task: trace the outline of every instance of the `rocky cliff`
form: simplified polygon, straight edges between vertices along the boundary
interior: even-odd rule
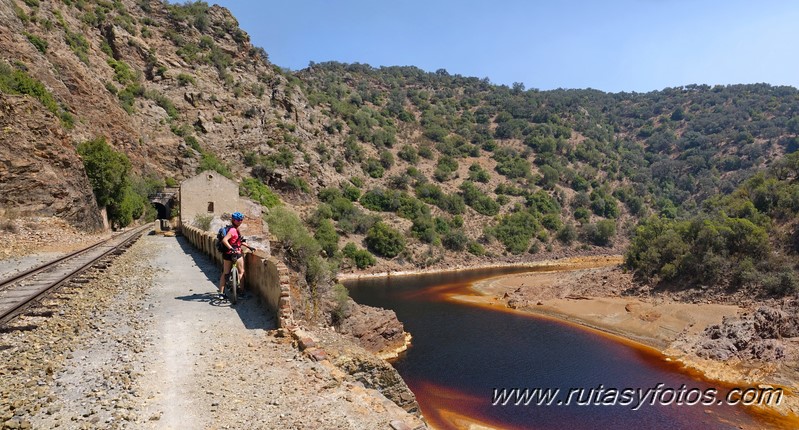
[[[0,62],[21,73],[33,83],[40,83],[53,102],[49,106],[29,94],[2,97],[2,155],[4,209],[44,215],[58,214],[83,227],[96,228],[99,213],[74,148],[80,143],[100,136],[130,158],[135,172],[180,180],[194,174],[201,163],[210,159],[222,160],[238,176],[243,169],[242,159],[246,151],[269,152],[289,138],[285,121],[291,121],[291,139],[298,141],[313,132],[309,111],[297,109],[305,103],[278,69],[266,62],[266,54],[251,44],[227,9],[202,3],[195,15],[181,15],[187,8],[177,8],[158,1],[70,2],[36,1],[8,1],[0,3]],[[20,172],[32,165],[40,166],[27,173],[43,172],[31,181]],[[35,147],[39,148],[35,156],[29,148]]]
[[[88,179],[82,169],[82,163],[75,152],[72,142],[51,113],[42,109],[39,103],[27,97],[5,95],[0,93],[0,179],[0,216],[11,218],[18,216],[35,215],[55,216],[90,229],[102,228],[102,222]]]

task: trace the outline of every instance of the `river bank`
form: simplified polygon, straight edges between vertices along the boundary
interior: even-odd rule
[[[749,307],[710,302],[688,303],[676,300],[666,294],[628,295],[633,289],[632,275],[620,270],[621,256],[593,256],[542,262],[537,271],[494,277],[477,282],[471,287],[476,294],[462,294],[450,296],[451,300],[500,311],[535,315],[591,329],[638,348],[653,350],[663,355],[666,360],[680,364],[687,372],[727,386],[752,387],[781,387],[787,391],[780,405],[758,409],[758,413],[777,415],[778,420],[786,419],[793,427],[799,423],[799,400],[796,396],[798,379],[795,367],[779,360],[746,361],[733,358],[725,361],[703,358],[695,354],[692,349],[706,327],[719,324],[726,318],[734,318],[753,310]],[[795,353],[797,341],[788,339],[786,343],[790,357]]]
[[[379,270],[371,272],[365,271],[340,272],[337,276],[338,281],[348,281],[361,279],[425,275],[430,274],[440,274],[473,270],[517,268],[537,268],[548,267],[555,270],[563,266],[578,268],[582,267],[591,268],[599,264],[618,264],[622,261],[619,255],[585,255],[585,256],[549,258],[537,261],[522,261],[518,262],[502,261],[491,262],[482,264],[456,264],[409,270]]]

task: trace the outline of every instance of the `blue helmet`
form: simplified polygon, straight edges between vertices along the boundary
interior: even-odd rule
[[[232,220],[241,221],[244,219],[244,215],[242,213],[238,212],[234,212],[231,216],[231,218]]]

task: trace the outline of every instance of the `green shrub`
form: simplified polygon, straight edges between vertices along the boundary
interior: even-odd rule
[[[335,305],[332,311],[332,319],[334,324],[338,324],[344,320],[349,311],[349,296],[347,288],[343,285],[338,283],[333,286],[332,292]]]
[[[397,210],[400,204],[399,199],[399,193],[392,190],[387,190],[380,188],[375,188],[364,193],[359,200],[362,206],[368,209],[375,211],[393,212]]]
[[[30,95],[39,101],[49,111],[60,118],[64,127],[71,128],[72,120],[71,115],[56,102],[53,96],[42,83],[28,75],[25,71],[13,68],[3,61],[0,61],[0,92],[16,94]]]
[[[460,214],[464,212],[465,208],[465,204],[463,199],[460,195],[454,194],[445,194],[438,185],[430,183],[420,183],[415,190],[416,196],[423,202],[435,205],[447,212],[451,214]]]
[[[44,40],[33,34],[26,32],[23,33],[27,38],[31,44],[33,44],[36,49],[40,52],[45,54],[48,47],[48,43]]]
[[[589,224],[585,226],[584,232],[588,241],[596,245],[603,246],[610,246],[612,238],[616,235],[616,228],[615,221],[611,220],[602,220],[594,224]]]
[[[469,243],[469,239],[463,231],[459,229],[453,230],[444,235],[442,239],[442,243],[444,247],[450,250],[458,252],[464,251]]]
[[[124,227],[130,224],[133,220],[148,214],[149,204],[146,197],[147,190],[143,189],[140,194],[133,188],[131,180],[128,175],[131,167],[130,161],[124,153],[114,151],[105,141],[103,137],[78,144],[77,150],[83,162],[85,170],[93,189],[98,205],[107,209],[108,218],[113,227]]]
[[[77,146],[77,151],[81,158],[88,177],[93,189],[99,207],[106,207],[122,200],[125,187],[128,183],[128,176],[131,166],[130,162],[125,154],[113,150],[106,142],[103,137],[81,143]]]
[[[265,218],[269,226],[269,230],[281,242],[289,257],[295,266],[305,268],[311,257],[319,255],[322,249],[318,242],[311,236],[298,216],[289,209],[283,206],[276,206],[269,211]]]
[[[247,197],[267,208],[272,208],[281,204],[279,196],[272,191],[269,187],[259,180],[255,178],[245,178],[240,185],[239,194]]]
[[[763,287],[771,294],[782,296],[796,293],[799,289],[799,280],[794,272],[790,270],[783,270],[783,271],[766,275],[763,280]]]
[[[530,241],[538,231],[540,229],[540,225],[535,217],[528,212],[522,211],[502,216],[498,224],[492,228],[487,228],[487,233],[494,236],[504,245],[506,250],[513,254],[520,254],[526,252],[529,248]]]
[[[114,74],[115,80],[124,85],[129,83],[136,82],[138,79],[136,72],[126,63],[120,60],[118,61],[112,58],[106,60],[110,67],[114,70]]]
[[[200,163],[197,169],[197,173],[207,170],[212,170],[217,172],[228,178],[232,178],[232,174],[229,168],[220,160],[214,155],[208,152],[202,151]]]
[[[422,241],[428,243],[436,243],[438,240],[438,234],[436,230],[436,224],[431,216],[427,215],[428,216],[420,216],[414,219],[413,220],[413,224],[411,228],[411,232]]]
[[[497,162],[495,169],[497,172],[511,179],[516,178],[528,178],[531,174],[530,162],[521,156],[514,150],[508,150],[498,150],[495,152],[493,157]]]
[[[438,160],[434,174],[434,177],[437,181],[442,182],[449,180],[458,169],[458,162],[453,158],[449,156],[442,156]]]
[[[472,183],[467,181],[462,184],[460,188],[462,192],[463,199],[466,204],[482,215],[493,216],[499,213],[500,205],[489,196],[484,193]]]
[[[369,229],[365,240],[370,250],[378,255],[388,258],[393,258],[400,254],[405,248],[405,239],[401,233],[382,222],[377,222]]]
[[[285,183],[289,190],[297,191],[304,193],[310,193],[311,190],[309,185],[303,178],[296,176],[292,176],[286,179]]]
[[[89,65],[88,55],[90,44],[82,34],[77,33],[73,33],[65,29],[65,40],[67,44],[79,59],[85,64]]]
[[[118,94],[118,90],[116,86],[113,82],[109,81],[105,82],[105,87],[111,94],[116,95]]]
[[[361,195],[361,192],[359,188],[353,185],[347,184],[342,185],[342,192],[344,196],[351,201],[358,201]]]
[[[433,150],[431,146],[427,144],[424,144],[419,146],[418,151],[418,155],[426,159],[432,159],[434,155]]]
[[[277,165],[282,166],[287,168],[292,166],[295,160],[295,156],[293,152],[289,147],[285,146],[281,146],[277,152],[267,156],[267,160],[274,162]]]
[[[192,224],[196,227],[204,231],[210,231],[211,227],[211,223],[213,219],[213,215],[209,214],[196,214]]]
[[[541,222],[544,227],[551,231],[559,231],[563,226],[563,224],[558,213],[548,213],[541,218]]]
[[[490,179],[490,174],[477,163],[473,163],[469,169],[469,180],[476,182],[487,183]]]
[[[558,240],[567,245],[570,245],[573,241],[577,239],[578,234],[576,229],[573,224],[569,223],[570,224],[563,225],[558,231],[556,237]]]
[[[147,91],[143,94],[148,98],[156,102],[156,104],[164,109],[171,120],[176,120],[179,116],[179,112],[171,100],[162,94],[155,91]]]
[[[372,254],[367,251],[362,249],[358,249],[354,243],[350,242],[343,248],[343,253],[346,257],[351,259],[355,264],[358,269],[364,269],[372,266],[376,264],[376,260]]]
[[[136,83],[131,83],[118,93],[118,97],[123,108],[130,114],[134,113],[134,108],[135,98],[144,94],[144,88],[140,84]]]
[[[185,135],[184,137],[184,141],[189,147],[193,149],[199,153],[202,153],[203,151],[196,137],[192,135]]]
[[[384,167],[378,159],[371,157],[364,162],[364,164],[362,167],[364,172],[368,174],[371,178],[380,178],[384,176],[385,171]]]
[[[183,73],[179,73],[177,77],[178,82],[180,86],[186,86],[189,84],[196,85],[196,81],[194,77],[191,75]],[[217,118],[215,115],[214,119],[215,123]]]
[[[485,255],[485,248],[479,243],[475,241],[470,241],[467,246],[467,251],[472,254],[476,256],[481,256]]]
[[[418,162],[419,156],[418,151],[412,146],[407,144],[402,146],[402,147],[398,153],[399,158],[408,162],[408,163],[415,164]]]
[[[329,258],[335,256],[338,250],[338,241],[339,237],[332,222],[328,219],[322,219],[314,234],[314,237],[317,241],[325,253]]]

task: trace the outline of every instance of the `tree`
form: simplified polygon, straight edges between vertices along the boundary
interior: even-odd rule
[[[122,153],[114,151],[102,137],[79,144],[77,150],[82,159],[86,173],[99,206],[106,208],[109,221],[113,227],[125,227],[133,221],[143,215],[148,204],[144,196],[137,194],[133,188],[128,174],[131,166],[129,159]]]
[[[577,237],[577,231],[573,224],[570,223],[563,226],[557,233],[557,239],[566,245],[570,245]]]
[[[314,237],[328,257],[333,257],[336,253],[338,249],[338,241],[339,237],[331,220],[329,219],[322,219],[314,235]]]
[[[456,229],[451,231],[444,235],[442,242],[443,246],[448,249],[453,251],[460,252],[465,250],[469,240],[464,231],[460,229]]]
[[[539,183],[542,187],[549,189],[553,188],[556,183],[558,182],[560,174],[556,169],[549,165],[544,165],[539,168],[542,174],[542,177]]]
[[[612,220],[602,220],[594,224],[589,224],[585,226],[585,235],[588,240],[596,245],[603,246],[611,245],[611,239],[616,235],[616,229],[615,222]]]
[[[487,229],[489,233],[497,238],[505,247],[508,252],[517,255],[522,253],[528,250],[531,238],[540,230],[540,225],[534,215],[526,211],[522,211],[506,215],[501,217],[498,224],[492,228]]]
[[[87,176],[92,187],[99,206],[106,207],[123,199],[125,188],[128,184],[128,173],[130,169],[130,162],[124,154],[116,152],[107,144],[103,137],[79,144],[77,150],[82,159]]]
[[[369,229],[365,240],[370,250],[379,255],[387,258],[391,258],[395,257],[405,249],[405,241],[403,235],[398,231],[382,222],[377,222]]]
[[[372,266],[377,262],[373,255],[367,251],[362,249],[358,249],[354,243],[350,242],[343,248],[343,253],[345,257],[350,258],[355,264],[358,269],[364,269],[368,267]]]

